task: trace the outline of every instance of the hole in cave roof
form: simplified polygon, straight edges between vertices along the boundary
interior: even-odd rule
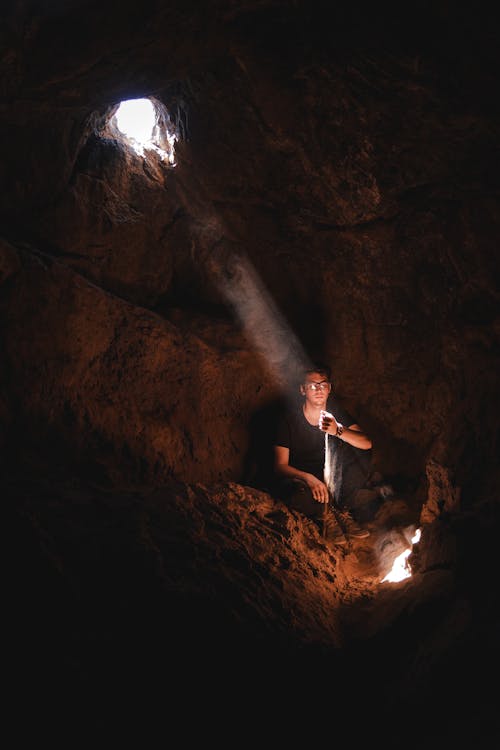
[[[118,105],[108,123],[107,127],[115,136],[120,138],[139,155],[147,158],[147,152],[155,151],[162,160],[175,167],[175,143],[177,139],[177,134],[166,109],[162,103],[152,98],[139,98],[124,100]]]

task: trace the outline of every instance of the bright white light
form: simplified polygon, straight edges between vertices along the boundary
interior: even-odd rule
[[[397,556],[393,563],[391,570],[380,582],[398,582],[407,578],[411,577],[411,568],[408,563],[407,559],[412,551],[412,547],[405,550],[406,551]],[[415,533],[411,540],[412,546],[420,540],[421,534],[421,529],[418,527]]]
[[[168,132],[164,134],[171,148],[170,154],[160,148],[154,140],[154,134],[156,122],[155,109],[150,99],[135,99],[121,102],[115,114],[118,129],[122,132],[138,155],[143,156],[145,150],[156,151],[162,160],[167,160],[174,165],[174,157],[173,148],[176,138]]]
[[[155,123],[155,115],[154,108],[150,100],[146,99],[137,99],[122,102],[119,107],[116,113],[117,125],[124,135],[143,144],[151,140],[153,128]]]

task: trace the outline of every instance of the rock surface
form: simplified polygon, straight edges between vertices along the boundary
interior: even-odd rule
[[[212,675],[223,674],[227,704],[256,677],[256,696],[279,696],[304,709],[310,699],[300,691],[328,670],[335,699],[358,724],[369,712],[366,733],[372,739],[383,717],[383,743],[419,747],[422,736],[442,742],[496,736],[495,714],[481,669],[496,671],[498,623],[494,552],[498,530],[498,240],[500,227],[497,77],[500,69],[496,28],[486,11],[473,14],[441,2],[406,8],[307,2],[208,0],[192,8],[183,2],[137,4],[87,0],[33,4],[9,0],[3,4],[0,62],[0,218],[0,435],[13,583],[9,604],[21,692],[28,682],[39,696],[48,672],[87,691],[151,683],[155,669],[185,688],[193,671],[213,705]],[[291,513],[268,492],[269,438],[273,411],[290,393],[297,364],[315,356],[332,363],[336,392],[373,438],[373,475],[379,478],[357,498],[372,536],[344,549],[329,550],[309,523]],[[162,162],[155,151],[139,156],[109,126],[120,100],[151,97],[176,135],[175,164]],[[411,556],[412,577],[393,585],[379,581],[418,527],[423,533]]]

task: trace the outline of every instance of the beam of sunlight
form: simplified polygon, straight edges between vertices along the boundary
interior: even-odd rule
[[[301,344],[286,322],[249,260],[241,254],[233,253],[224,265],[213,257],[211,261],[212,271],[217,278],[219,287],[231,305],[242,325],[246,335],[260,353],[277,380],[282,383],[286,373],[295,373],[308,361]]]
[[[324,482],[328,488],[331,499],[340,496],[342,489],[342,462],[339,451],[335,450],[335,446],[329,438],[328,433],[325,433],[325,453],[324,476]]]

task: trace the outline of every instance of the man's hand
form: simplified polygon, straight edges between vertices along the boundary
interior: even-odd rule
[[[306,483],[310,489],[314,499],[318,502],[323,503],[327,503],[329,500],[329,495],[327,486],[321,481],[312,474],[308,474],[305,478]]]
[[[318,422],[319,429],[332,435],[337,435],[338,423],[335,418],[332,414],[324,410],[320,412],[319,424]]]

